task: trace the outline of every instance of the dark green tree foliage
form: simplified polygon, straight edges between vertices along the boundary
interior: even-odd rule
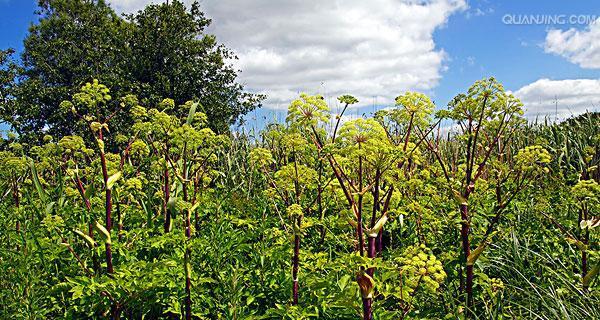
[[[120,100],[130,93],[138,95],[143,105],[153,105],[170,96],[178,105],[190,100],[198,100],[207,114],[211,127],[218,131],[224,131],[242,115],[255,108],[262,97],[243,92],[243,88],[236,80],[237,73],[225,60],[235,58],[232,52],[217,42],[214,36],[203,34],[210,22],[201,11],[198,3],[192,4],[189,10],[179,1],[149,6],[138,13],[121,17],[103,0],[39,0],[39,12],[40,20],[31,26],[29,34],[25,40],[21,71],[17,74],[18,84],[11,92],[15,100],[10,104],[2,102],[2,120],[9,123],[21,136],[31,141],[41,139],[43,129],[54,135],[79,133],[76,119],[70,111],[59,108],[60,103],[79,90],[82,85],[96,78],[111,88],[112,102],[94,116],[109,116],[115,112],[128,113]],[[117,131],[126,132],[133,122],[131,117],[118,117],[120,123],[114,126]]]
[[[235,82],[237,75],[236,71],[226,64],[226,59],[235,59],[236,57],[229,49],[218,43],[213,35],[204,34],[204,30],[212,22],[203,15],[198,2],[193,3],[188,12],[182,2],[174,1],[170,4],[150,5],[135,15],[129,15],[128,19],[135,25],[131,45],[133,56],[131,60],[132,74],[139,86],[138,93],[143,103],[152,104],[159,103],[165,97],[172,98],[178,106],[189,100],[198,100],[207,116],[213,129],[222,132],[241,115],[253,110],[261,98],[244,92],[241,84]]]
[[[0,50],[0,114],[4,115],[9,113],[11,109],[10,104],[12,102],[11,95],[11,91],[15,83],[14,81],[16,76],[17,66],[12,59],[14,52],[11,48],[6,50]]]
[[[132,91],[133,79],[128,78],[127,61],[130,51],[126,43],[132,27],[117,15],[104,1],[70,0],[41,0],[39,4],[39,22],[30,27],[29,34],[24,41],[24,51],[22,55],[23,70],[19,73],[20,81],[14,92],[16,99],[13,112],[4,119],[21,135],[28,135],[30,139],[38,138],[43,128],[49,128],[49,134],[70,134],[75,132],[76,122],[70,110],[59,110],[59,103],[69,98],[73,93],[78,92],[81,86],[95,77],[110,85],[113,93]],[[112,104],[109,109],[116,109],[116,104]]]

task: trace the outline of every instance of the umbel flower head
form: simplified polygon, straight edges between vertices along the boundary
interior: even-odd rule
[[[316,126],[320,122],[327,122],[330,116],[328,107],[324,99],[321,95],[315,95],[313,96],[302,93],[299,99],[294,100],[288,108],[288,114],[285,120],[293,125],[305,127]]]
[[[572,187],[571,191],[572,191],[573,196],[581,201],[596,201],[600,200],[600,185],[594,180],[580,180],[576,185]]]
[[[346,95],[348,94],[340,96],[337,98],[339,102],[344,104],[351,105],[359,102],[359,100],[353,96],[351,95]]]
[[[373,119],[364,119],[360,118],[355,120],[349,121],[343,124],[336,141],[336,145],[340,148],[341,154],[348,158],[357,158],[361,155],[364,159],[377,161],[382,154],[386,154],[392,151],[393,147],[390,143],[385,130],[380,123]]]
[[[446,277],[446,274],[440,261],[435,257],[430,249],[424,245],[425,244],[409,246],[404,252],[400,259],[402,273],[406,276],[407,285],[413,289],[415,289],[421,283],[431,292],[435,292]]]
[[[303,211],[301,206],[297,204],[293,204],[286,208],[286,212],[290,218],[295,219],[303,216]]]
[[[520,170],[524,172],[537,173],[537,174],[550,172],[546,165],[551,162],[551,157],[549,152],[542,147],[538,145],[528,146],[523,149],[519,150],[515,158],[516,163],[515,167]]]
[[[267,166],[273,163],[274,161],[272,154],[268,149],[257,147],[259,148],[255,148],[250,152],[249,157],[249,161],[251,165],[258,168],[262,168]]]
[[[109,102],[112,98],[109,93],[111,91],[104,85],[99,83],[98,79],[94,79],[91,83],[87,83],[81,88],[80,92],[73,95],[73,100],[75,104],[81,106],[85,106],[90,109],[96,108]]]
[[[406,92],[405,94],[398,96],[395,100],[396,106],[401,108],[397,109],[396,121],[401,122],[412,122],[419,125],[425,124],[435,108],[434,104],[428,96],[422,93],[416,92]]]

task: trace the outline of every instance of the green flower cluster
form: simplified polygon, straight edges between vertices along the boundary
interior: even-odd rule
[[[541,146],[537,145],[532,146],[528,146],[523,149],[519,150],[515,158],[516,163],[515,167],[520,170],[526,172],[543,173],[547,173],[550,171],[546,166],[552,159],[548,151]]]
[[[142,158],[148,156],[149,154],[149,149],[147,145],[143,140],[137,139],[131,144],[130,149],[130,154],[138,158]]]
[[[496,292],[501,290],[505,288],[505,285],[501,279],[497,278],[490,278],[490,286],[493,292]]]
[[[293,219],[295,218],[302,217],[303,215],[303,211],[301,206],[297,204],[293,204],[286,208],[286,211],[289,217]]]
[[[600,185],[594,180],[581,180],[574,186],[573,186],[571,190],[573,195],[580,200],[599,200],[600,194]]]
[[[73,95],[73,100],[77,105],[81,106],[85,106],[90,109],[93,109],[109,102],[112,98],[109,94],[109,89],[104,85],[99,83],[97,79],[94,79],[92,83],[87,83],[81,88],[80,92]]]
[[[302,93],[299,99],[294,100],[289,107],[286,121],[301,126],[315,126],[320,122],[327,122],[330,116],[328,107],[323,97],[319,95],[312,96]]]
[[[264,148],[255,148],[250,152],[249,157],[249,161],[251,165],[260,168],[267,166],[274,162],[274,160],[271,152],[268,150]]]
[[[6,151],[0,151],[0,173],[7,174],[12,174],[17,175],[21,174],[28,169],[27,161],[26,163],[25,158],[15,156],[12,152]]]
[[[431,250],[424,244],[410,246],[406,249],[401,257],[397,258],[401,264],[401,271],[406,277],[406,284],[413,289],[416,289],[420,283],[424,284],[426,289],[433,293],[436,292],[446,277],[446,274],[441,263],[433,254]]]
[[[78,136],[64,136],[58,143],[58,144],[62,149],[63,147],[64,152],[69,153],[79,151],[83,151],[81,150],[85,149],[85,144],[82,137]]]
[[[277,185],[280,188],[287,191],[295,191],[296,183],[299,185],[302,190],[307,189],[311,189],[315,188],[315,184],[317,181],[317,172],[313,169],[307,166],[301,164],[295,165],[293,163],[289,163],[281,168],[280,170],[275,173],[274,178]]]
[[[60,216],[56,215],[47,215],[42,221],[42,225],[44,225],[45,226],[47,230],[53,230],[60,227],[64,226],[64,221]]]
[[[142,181],[138,178],[130,178],[125,181],[125,189],[131,192],[141,191],[142,189]]]

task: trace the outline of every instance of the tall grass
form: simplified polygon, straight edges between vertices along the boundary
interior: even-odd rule
[[[571,271],[573,265],[568,256],[562,256],[556,257],[548,246],[541,246],[533,243],[522,235],[513,232],[501,242],[493,246],[494,253],[490,254],[489,267],[490,273],[496,274],[503,279],[507,287],[506,293],[501,303],[505,314],[511,315],[515,318],[548,320],[552,319],[561,320],[600,319],[600,295],[598,291],[584,292],[575,274]],[[493,311],[488,309],[488,313],[481,319],[499,318],[496,316],[491,318]],[[571,256],[576,256],[575,251],[571,250]]]

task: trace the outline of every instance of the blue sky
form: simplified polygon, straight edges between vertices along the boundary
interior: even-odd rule
[[[583,25],[505,25],[502,18],[506,15],[592,15],[600,16],[600,1],[586,0],[565,1],[561,0],[533,0],[529,1],[507,0],[504,1],[470,1],[470,7],[481,10],[486,14],[478,16],[467,13],[452,16],[446,27],[440,29],[434,35],[437,45],[445,49],[451,58],[447,70],[435,91],[441,102],[445,103],[459,91],[466,90],[472,82],[486,76],[493,76],[500,80],[507,89],[516,90],[541,78],[548,78],[556,80],[582,78],[600,78],[600,70],[584,69],[557,55],[545,53],[544,44],[548,30],[553,28],[564,29],[572,28],[585,29]],[[473,57],[473,65],[469,61],[469,57]]]
[[[408,90],[423,91],[430,95],[439,107],[443,107],[456,94],[464,91],[476,80],[493,75],[525,102],[529,118],[553,114],[557,105],[561,118],[587,110],[600,110],[600,24],[570,23],[571,17],[600,18],[600,0],[573,0],[487,1],[449,0],[411,1],[391,0],[331,2],[286,0],[274,3],[266,0],[234,1],[203,0],[205,9],[214,22],[209,31],[238,53],[240,60],[234,64],[243,71],[239,78],[249,90],[270,95],[264,107],[248,116],[250,126],[261,127],[266,118],[284,118],[286,105],[299,92],[327,94],[335,112],[335,96],[342,93],[356,93],[363,104],[349,113],[356,115],[392,105],[394,96]],[[21,0],[0,0],[0,48],[12,47],[20,51],[29,25],[35,21],[35,1]],[[542,23],[511,25],[505,23],[507,15],[514,19],[534,16],[561,17],[565,23]],[[142,8],[149,0],[112,0],[114,6],[118,12],[130,12]]]

